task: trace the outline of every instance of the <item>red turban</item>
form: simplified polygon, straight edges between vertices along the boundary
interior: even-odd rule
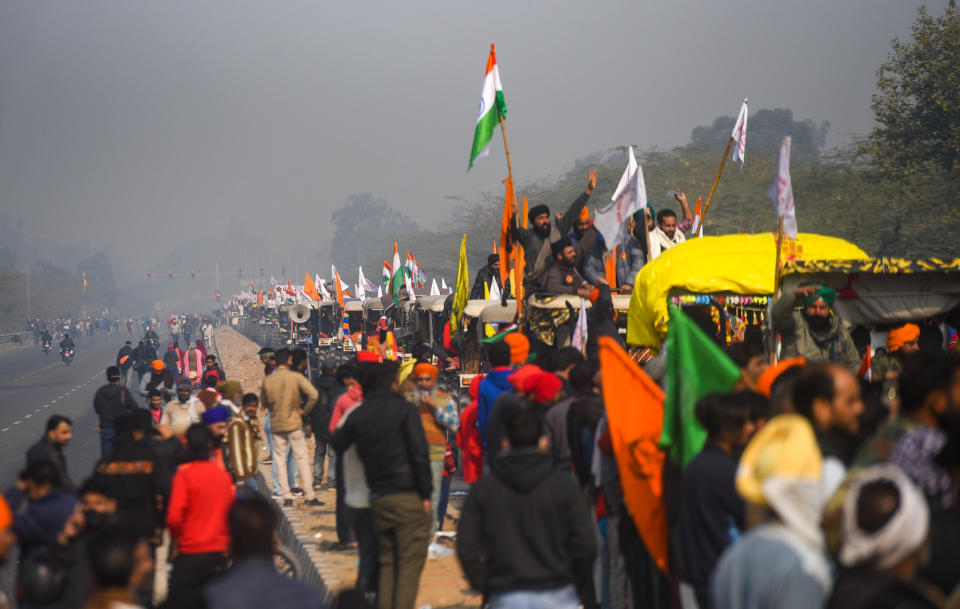
[[[527,378],[542,371],[537,365],[529,364],[520,368],[508,377],[508,382],[510,382],[518,393],[523,391],[524,384]]]
[[[550,372],[540,371],[540,372],[527,378],[523,383],[524,392],[537,402],[546,403],[555,397],[562,386],[562,381],[555,374]]]

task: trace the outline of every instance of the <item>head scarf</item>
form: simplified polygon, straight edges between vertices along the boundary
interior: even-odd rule
[[[785,414],[773,418],[752,438],[742,455],[736,476],[736,487],[747,502],[769,507],[794,532],[816,547],[822,546],[823,542],[819,524],[823,501],[821,495],[822,458],[813,429],[808,421],[799,415]]]
[[[205,425],[212,425],[212,424],[225,422],[229,419],[230,411],[226,406],[217,406],[204,412],[201,416],[202,423]]]
[[[758,391],[767,398],[771,398],[773,384],[781,374],[790,368],[797,366],[803,366],[807,363],[804,357],[795,357],[782,360],[776,364],[766,368],[759,378],[757,384]]]
[[[518,392],[522,392],[526,381],[530,377],[539,373],[541,370],[538,366],[531,364],[520,367],[516,372],[508,376],[508,381],[514,388]]]
[[[918,340],[920,333],[919,325],[908,323],[901,327],[893,329],[889,331],[886,345],[889,352],[895,352],[902,348],[905,344]]]
[[[439,374],[439,369],[435,366],[429,363],[417,363],[413,369],[414,380],[424,375],[430,375],[434,381],[437,379]]]
[[[844,539],[839,554],[840,562],[847,567],[870,563],[881,569],[892,568],[920,547],[926,539],[929,529],[929,510],[924,496],[899,468],[890,464],[879,464],[859,471],[852,476],[843,510],[843,521]],[[899,494],[899,506],[887,523],[878,531],[870,533],[860,529],[857,520],[857,505],[864,486],[870,482],[889,481],[897,487]]]
[[[539,373],[527,377],[523,384],[524,392],[537,402],[546,403],[555,397],[562,386],[562,382],[557,375],[551,372],[540,371]]]
[[[803,305],[806,307],[813,305],[817,301],[822,299],[827,305],[827,306],[832,308],[836,298],[836,291],[825,286],[819,286],[812,295],[804,299]]]
[[[511,364],[520,364],[526,362],[529,356],[530,344],[526,336],[519,332],[513,332],[506,335],[503,340],[507,343],[510,349],[510,358]]]

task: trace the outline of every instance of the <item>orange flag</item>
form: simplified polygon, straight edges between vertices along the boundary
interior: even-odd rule
[[[512,255],[514,267],[513,282],[513,288],[516,299],[518,317],[523,315],[523,303],[525,298],[524,285],[525,261],[524,248],[519,241],[514,244]],[[526,196],[522,196],[522,204],[520,222],[522,228],[527,228],[528,222],[528,204]]]
[[[335,275],[336,295],[336,299],[340,309],[341,315],[345,315],[344,310],[344,292],[338,270]]]
[[[505,288],[507,279],[510,275],[511,251],[516,251],[517,244],[513,242],[510,232],[510,224],[513,213],[513,208],[515,202],[511,178],[508,177],[504,182],[506,189],[506,193],[499,238],[500,244],[499,254],[495,242],[493,253],[499,255],[500,265],[500,282],[501,288]]]
[[[313,300],[321,300],[319,293],[315,284],[309,273],[306,273],[305,277],[304,286],[304,293]]]
[[[257,300],[257,304],[258,306],[262,306],[264,304],[264,300],[263,291],[259,289]]]
[[[608,418],[608,427],[617,463],[626,506],[645,545],[659,568],[665,575],[669,575],[668,556],[668,533],[663,490],[663,469],[665,455],[659,445],[664,413],[664,393],[611,337],[598,337],[603,396]]]
[[[619,246],[615,246],[613,251],[606,254],[604,262],[605,262],[605,278],[612,290],[617,288],[616,274],[617,258],[619,253]]]

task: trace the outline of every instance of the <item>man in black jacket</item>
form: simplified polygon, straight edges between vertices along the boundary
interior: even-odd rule
[[[313,475],[313,484],[315,488],[322,488],[328,446],[330,438],[330,421],[333,409],[337,399],[344,391],[343,387],[339,384],[335,375],[336,365],[332,360],[321,360],[320,365],[320,373],[314,380],[314,386],[318,389],[319,397],[317,403],[308,415],[310,426],[315,437],[316,446],[314,454]],[[330,468],[327,472],[327,489],[335,488],[336,482],[336,472],[335,454],[331,447],[329,451]]]
[[[377,363],[365,362],[358,365],[357,376],[363,391],[363,402],[352,410],[349,417],[331,438],[331,445],[339,455],[355,443],[363,467],[370,494],[370,501],[380,553],[380,573],[378,599],[379,609],[412,609],[415,604],[421,573],[425,563],[432,525],[430,497],[432,488],[430,464],[426,439],[418,410],[397,393],[397,364],[393,362]]]
[[[94,409],[99,418],[101,454],[102,458],[110,454],[113,449],[115,437],[115,423],[120,416],[133,411],[139,407],[128,388],[120,386],[121,372],[117,366],[111,366],[106,369],[107,384],[100,387],[94,397]]]
[[[574,609],[581,605],[580,592],[588,588],[597,549],[594,529],[585,500],[575,478],[554,468],[540,415],[531,407],[516,411],[507,421],[507,436],[502,442],[504,452],[492,465],[492,475],[484,476],[472,488],[461,513],[457,539],[457,553],[466,576],[472,587],[488,596],[491,606],[548,606],[560,609]],[[584,606],[595,606],[595,600],[584,598]]]
[[[58,414],[50,417],[47,421],[45,435],[27,450],[26,457],[27,465],[40,461],[48,461],[54,464],[60,476],[62,486],[72,492],[76,491],[75,485],[69,475],[63,450],[72,438],[72,421],[67,417]]]

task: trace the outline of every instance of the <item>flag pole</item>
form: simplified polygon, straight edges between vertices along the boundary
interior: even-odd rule
[[[780,298],[781,294],[782,271],[781,266],[782,247],[784,234],[783,226],[784,222],[782,214],[779,218],[776,242],[775,273],[774,293],[774,300]],[[772,364],[777,364],[777,335],[773,330],[772,317],[770,322],[770,360]]]
[[[515,195],[511,158],[505,126],[505,120],[503,115],[499,113],[499,122],[503,138],[508,168],[508,173],[512,199],[515,205],[518,203]],[[522,282],[523,278],[514,273],[514,279],[519,285],[516,286],[516,293],[518,313],[518,317],[522,315],[522,301],[524,296]],[[520,250],[515,243],[513,248],[514,264],[514,270],[519,267],[517,258],[520,254]],[[514,214],[515,226],[518,230],[521,226],[521,221],[518,209],[518,213]],[[503,285],[504,293],[506,295],[505,285]]]
[[[702,211],[700,222],[702,226],[713,195],[717,186],[734,140],[733,136],[731,136],[727,143],[723,157],[714,181],[710,190]]]

